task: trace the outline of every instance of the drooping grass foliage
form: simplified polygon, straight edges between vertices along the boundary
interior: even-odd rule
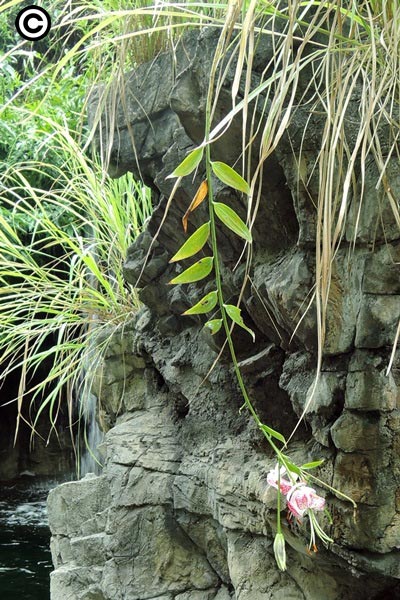
[[[398,155],[399,99],[399,4],[393,0],[355,2],[351,0],[319,2],[249,0],[232,2],[158,2],[151,4],[117,5],[105,2],[100,12],[96,12],[97,4],[79,3],[63,21],[70,24],[76,22],[84,11],[87,17],[85,35],[59,64],[56,70],[64,68],[71,56],[99,52],[106,62],[111,58],[114,68],[104,70],[111,75],[104,89],[106,95],[120,93],[123,88],[123,71],[129,64],[133,66],[143,58],[149,59],[169,42],[172,50],[178,34],[185,28],[204,25],[229,30],[229,42],[219,45],[217,90],[226,74],[222,68],[228,47],[235,47],[237,56],[236,75],[232,91],[232,109],[221,124],[212,122],[210,141],[222,134],[235,114],[242,114],[244,131],[251,122],[251,134],[243,137],[243,176],[250,177],[251,140],[258,132],[262,139],[258,165],[252,176],[248,218],[250,229],[256,217],[260,196],[262,170],[266,159],[275,149],[297,110],[305,109],[323,116],[325,123],[320,147],[316,149],[317,160],[310,174],[299,168],[299,182],[307,187],[309,178],[318,172],[317,224],[315,292],[313,298],[318,312],[319,368],[326,335],[326,320],[333,260],[342,239],[351,195],[361,211],[364,188],[365,164],[371,159],[376,165],[381,175],[378,183],[391,204],[396,220],[400,224],[398,201],[392,196],[387,174],[387,165],[390,158]],[[274,45],[274,56],[265,67],[263,82],[252,89],[250,74],[254,48],[261,37],[269,37]],[[349,136],[348,121],[352,119],[349,108],[355,93],[360,100],[358,123]],[[384,148],[378,134],[385,125],[390,133]],[[246,76],[244,94],[238,95],[239,81]],[[301,73],[307,73],[308,87],[300,87]],[[152,45],[153,35],[165,37],[163,42]],[[260,120],[253,111],[256,106],[263,116]],[[104,97],[100,105],[100,113],[105,107]],[[301,165],[301,155],[295,158]]]
[[[26,395],[31,401],[40,400],[35,420],[45,411],[53,427],[56,421],[60,399],[67,400],[72,415],[72,403],[82,385],[90,388],[91,377],[99,364],[108,339],[104,332],[122,328],[138,309],[139,304],[135,290],[123,280],[122,267],[129,246],[137,236],[145,219],[151,214],[151,199],[149,190],[136,182],[129,173],[119,180],[111,180],[102,172],[99,164],[88,158],[74,141],[69,131],[53,122],[52,150],[60,155],[61,165],[57,168],[44,162],[31,161],[14,165],[6,171],[0,184],[0,256],[0,362],[5,366],[1,375],[2,380],[15,370],[20,373],[20,385],[18,401],[20,412]],[[29,181],[42,172],[48,173],[51,167],[54,180],[49,190],[33,187]],[[37,370],[44,365],[48,365],[48,372],[32,388],[31,381]]]

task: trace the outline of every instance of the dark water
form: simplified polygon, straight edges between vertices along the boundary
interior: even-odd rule
[[[49,574],[52,569],[51,556],[49,546],[50,534],[47,523],[46,504],[46,499],[49,489],[55,486],[55,482],[33,482],[29,477],[27,481],[20,481],[13,484],[9,483],[4,484],[0,483],[0,598],[6,600],[49,600],[50,596],[49,587]]]

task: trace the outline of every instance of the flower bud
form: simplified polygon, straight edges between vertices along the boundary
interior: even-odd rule
[[[286,558],[285,541],[284,537],[282,533],[277,533],[275,537],[273,547],[275,558],[278,568],[282,571],[286,571]]]

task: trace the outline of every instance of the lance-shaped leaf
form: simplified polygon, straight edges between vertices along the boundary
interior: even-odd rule
[[[181,247],[175,255],[171,258],[169,262],[171,263],[188,258],[194,255],[202,249],[207,241],[210,231],[210,222],[208,222],[199,227],[188,239]]]
[[[251,232],[246,225],[235,211],[224,203],[213,202],[214,211],[220,220],[231,230],[239,236],[249,242],[253,241],[252,240]]]
[[[249,332],[253,339],[254,342],[255,340],[255,335],[253,331],[245,325],[243,319],[241,315],[241,309],[236,306],[228,304],[228,305],[224,304],[224,307],[228,315],[232,320],[235,323],[244,329]]]
[[[301,464],[301,469],[309,470],[317,467],[324,463],[324,459],[320,459],[322,460],[319,460],[303,464],[302,466]]]
[[[197,148],[190,152],[188,156],[176,167],[172,174],[166,178],[182,177],[186,176],[193,172],[199,164],[202,159],[203,155],[203,147]]]
[[[278,440],[284,444],[286,443],[284,436],[267,425],[262,424],[261,423],[260,428],[264,431],[270,436]]]
[[[213,267],[213,257],[206,257],[201,259],[169,282],[171,284],[181,284],[192,283],[201,280],[209,275]]]
[[[292,472],[299,476],[302,476],[302,473],[299,467],[292,462],[290,460],[286,455],[281,455],[284,459],[283,463],[285,467],[288,471]]]
[[[188,220],[191,213],[203,202],[207,195],[208,191],[208,185],[205,179],[200,185],[189,207],[183,217],[182,222],[185,233],[186,233],[187,229]]]
[[[214,320],[210,320],[205,323],[204,327],[206,327],[210,330],[212,335],[216,334],[221,328],[222,324],[222,319],[212,319]]]
[[[212,310],[216,305],[218,300],[218,296],[217,291],[212,291],[202,298],[199,302],[189,309],[184,312],[183,315],[187,315],[204,314]]]
[[[244,193],[248,195],[250,192],[250,187],[248,183],[243,179],[244,178],[228,165],[222,162],[217,161],[211,163],[212,169],[216,177],[221,181],[227,185]]]

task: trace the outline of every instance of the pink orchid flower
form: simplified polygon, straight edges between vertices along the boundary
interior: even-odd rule
[[[297,519],[301,519],[305,514],[309,515],[310,537],[309,549],[317,552],[316,541],[316,537],[319,537],[326,546],[333,541],[323,530],[319,524],[315,515],[314,511],[323,511],[325,508],[325,499],[317,494],[314,489],[306,485],[306,481],[297,481],[298,476],[292,472],[289,474],[290,481],[284,477],[287,473],[286,468],[277,466],[268,473],[267,478],[268,484],[281,492],[286,498],[287,507],[292,515]],[[286,562],[285,543],[284,538],[280,529],[280,520],[277,534],[274,543],[274,552],[278,567],[282,570],[286,570]]]
[[[301,483],[291,487],[287,494],[287,505],[292,514],[297,518],[301,518],[306,512],[309,509],[320,511],[324,510],[325,506],[325,499],[317,494],[313,488],[307,486],[303,483]]]
[[[278,479],[279,481],[279,488],[282,494],[286,496],[287,500],[287,505],[291,513],[297,518],[303,517],[305,513],[309,508],[318,511],[324,510],[325,506],[325,499],[318,495],[314,489],[307,486],[304,481],[294,483],[284,477],[287,473],[284,467],[279,468],[277,466],[269,472],[267,476],[267,483],[278,490]],[[297,479],[298,475],[293,475],[294,479]]]
[[[286,473],[286,469],[283,467],[281,467],[280,472],[280,478],[279,473],[278,466],[277,466],[269,472],[267,476],[267,483],[276,489],[278,489],[278,478],[280,485],[280,490],[282,494],[287,495],[293,487],[294,484],[283,477]]]

